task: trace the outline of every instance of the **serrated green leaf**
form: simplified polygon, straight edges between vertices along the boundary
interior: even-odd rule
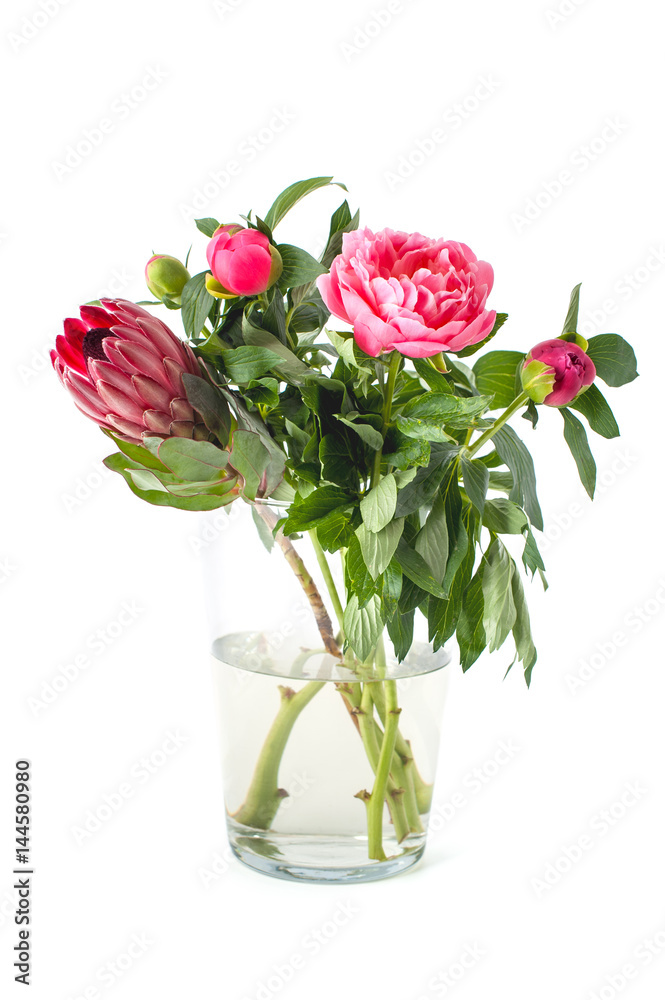
[[[222,353],[222,362],[225,370],[230,380],[239,385],[244,385],[276,368],[280,361],[280,357],[272,350],[254,346],[245,346],[232,349],[225,349]]]
[[[338,486],[322,486],[305,497],[298,496],[289,509],[287,519],[283,527],[284,534],[288,535],[307,530],[317,526],[318,522],[335,509],[351,507],[353,501],[349,494]]]
[[[397,500],[397,488],[395,477],[391,474],[387,474],[360,502],[360,509],[364,524],[369,531],[377,532],[384,528],[394,517]]]
[[[631,346],[620,335],[610,333],[598,335],[590,339],[586,353],[594,363],[598,376],[610,386],[618,387],[631,382],[638,377],[636,357]]]
[[[373,595],[364,607],[360,608],[357,595],[353,594],[350,598],[344,611],[343,620],[344,633],[349,645],[361,661],[367,660],[375,648],[383,629],[383,623],[381,615],[381,601],[378,595]]]
[[[580,420],[576,417],[565,407],[561,407],[560,411],[564,421],[564,438],[574,458],[583,485],[590,498],[593,499],[596,481],[596,463],[590,450],[585,429]]]

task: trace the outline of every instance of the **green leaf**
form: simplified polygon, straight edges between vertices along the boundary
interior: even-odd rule
[[[590,498],[593,499],[596,481],[596,464],[589,447],[587,435],[583,425],[566,407],[561,407],[560,411],[564,420],[564,438],[574,458],[583,485]]]
[[[151,470],[166,471],[166,467],[159,459],[156,455],[145,447],[128,442],[116,437],[110,432],[106,430],[106,433],[123,454],[132,460],[138,466],[143,466]],[[156,440],[159,445],[163,439],[160,438],[150,440]]]
[[[434,391],[448,394],[452,394],[452,386],[443,373],[439,372],[431,363],[427,358],[417,358],[412,360],[417,373],[427,384]]]
[[[581,283],[574,287],[571,294],[569,306],[562,332],[563,335],[577,331],[580,293]]]
[[[201,272],[190,279],[184,287],[182,294],[181,316],[184,329],[189,337],[197,337],[203,329],[206,320],[212,308],[215,304],[215,299],[210,295],[205,286],[205,280],[207,272]]]
[[[483,622],[490,653],[501,646],[514,626],[516,619],[516,610],[513,598],[512,577],[516,569],[513,562],[502,543],[495,539],[483,557],[485,564],[482,579],[482,587],[484,603]]]
[[[248,346],[263,348],[277,355],[276,361],[273,367],[286,379],[296,384],[301,384],[305,376],[309,374],[310,368],[305,364],[287,347],[276,337],[268,331],[253,324],[245,315],[242,324],[242,330],[243,338]]]
[[[609,333],[595,336],[589,341],[586,353],[594,363],[598,376],[606,382],[609,386],[618,387],[631,382],[638,377],[636,357],[632,348],[623,338],[616,334]]]
[[[431,452],[430,442],[409,438],[392,428],[389,428],[384,444],[383,461],[399,470],[408,471],[413,467],[426,467],[430,464]]]
[[[275,537],[262,517],[257,513],[256,506],[252,504],[251,509],[252,517],[256,527],[260,539],[267,551],[271,552],[275,543]]]
[[[612,411],[604,397],[596,385],[592,384],[573,401],[569,406],[585,416],[592,430],[605,438],[610,439],[619,436],[620,432]]]
[[[461,611],[463,594],[472,576],[475,559],[475,548],[469,545],[469,533],[465,525],[465,515],[462,515],[453,535],[449,524],[449,532],[451,543],[444,584],[449,591],[449,598],[441,601],[430,596],[428,604],[428,619],[430,639],[434,641],[434,649],[439,649],[455,632]]]
[[[396,517],[402,517],[411,514],[430,504],[444,479],[449,463],[456,460],[459,450],[458,446],[436,444],[432,446],[430,463],[427,467],[419,468],[415,477],[409,484],[399,491],[396,508]]]
[[[396,418],[396,424],[401,433],[411,438],[432,442],[441,443],[449,442],[454,440],[443,428],[438,422],[411,417],[405,417],[399,414]]]
[[[231,420],[228,404],[219,390],[203,378],[187,373],[183,373],[182,380],[188,402],[201,415],[208,430],[217,436],[223,445],[227,445],[231,427]]]
[[[431,423],[436,422],[454,427],[465,428],[486,411],[491,402],[491,397],[481,396],[461,397],[441,392],[428,392],[412,399],[404,406],[400,419],[405,420],[410,418]],[[405,434],[404,428],[398,421],[398,425]]]
[[[196,219],[195,222],[197,229],[210,239],[220,224],[217,220],[211,217],[205,217],[207,218]]]
[[[397,488],[395,477],[391,474],[387,474],[360,502],[360,509],[365,527],[372,532],[377,532],[384,528],[392,519],[394,515],[397,501]]]
[[[527,686],[530,685],[532,671],[537,659],[537,654],[531,633],[529,613],[523,588],[519,574],[515,568],[512,578],[512,591],[513,601],[516,611],[516,619],[512,630],[517,652],[518,659],[522,662]]]
[[[365,564],[371,576],[375,581],[383,573],[391,561],[394,555],[403,532],[404,524],[404,519],[397,519],[389,522],[384,528],[377,532],[371,531],[363,524],[356,529],[356,534]]]
[[[358,488],[358,472],[350,457],[348,444],[344,439],[333,434],[326,434],[321,440],[319,447],[319,458],[323,471],[323,478],[340,486],[347,486],[354,490]]]
[[[483,580],[484,564],[481,565],[464,592],[456,632],[458,642],[460,650],[460,660],[463,671],[466,672],[478,658],[485,648],[487,643],[484,625],[484,605]]]
[[[479,392],[493,398],[491,409],[503,409],[510,405],[517,395],[516,388],[516,371],[525,358],[523,353],[512,351],[493,351],[478,358],[473,367],[477,387]]]
[[[248,384],[246,391],[246,395],[251,399],[254,404],[258,404],[272,408],[278,405],[280,400],[279,391],[279,382],[274,378],[268,377],[257,379],[252,379]]]
[[[335,552],[341,547],[348,547],[353,536],[353,528],[351,514],[337,508],[317,523],[316,531],[319,542],[324,549],[329,552]]]
[[[361,545],[358,537],[354,534],[349,543],[345,563],[345,573],[348,593],[352,593],[357,596],[360,607],[364,606],[371,597],[377,593],[377,586],[364,560]]]
[[[490,333],[485,339],[478,343],[465,348],[461,351],[456,353],[456,357],[463,358],[474,354],[488,343],[497,334],[508,318],[508,314],[502,313],[497,313],[494,325]]]
[[[358,370],[362,373],[372,377],[373,374],[372,370],[357,360],[353,335],[346,337],[332,330],[326,330],[326,334],[337,351],[339,356],[349,368]]]
[[[381,601],[379,595],[374,595],[363,608],[359,608],[358,596],[354,593],[349,600],[344,611],[343,620],[344,632],[349,645],[361,661],[365,661],[374,650],[383,629],[383,623],[381,615]]]
[[[307,530],[317,526],[319,521],[332,511],[341,508],[348,508],[353,502],[348,493],[337,486],[323,486],[313,491],[308,497],[297,497],[289,509],[287,519],[283,527],[284,534],[288,535]]]
[[[177,437],[164,439],[157,450],[160,461],[180,479],[192,482],[212,480],[220,477],[220,472],[226,468],[229,460],[229,454],[210,442],[200,441]]]
[[[508,467],[513,475],[514,485],[510,495],[510,499],[525,510],[530,520],[539,530],[543,531],[543,519],[536,492],[536,480],[532,457],[524,444],[511,426],[506,425],[494,434],[493,441],[497,452],[503,461]]]
[[[119,452],[107,457],[104,461],[105,466],[123,477],[134,494],[145,501],[157,506],[164,506],[193,511],[209,511],[229,504],[236,498],[235,494],[228,495],[202,494],[191,497],[180,497],[163,490],[142,490],[133,482],[132,477],[131,461]]]
[[[327,244],[320,262],[328,269],[336,256],[342,252],[343,233],[357,230],[359,223],[359,211],[352,218],[347,200],[337,209],[331,218],[330,232]]]
[[[448,557],[449,539],[444,497],[439,494],[435,499],[426,521],[416,537],[414,544],[416,551],[425,561],[437,582],[442,583],[445,574]]]
[[[347,416],[335,415],[337,420],[349,427],[361,438],[361,440],[375,451],[377,451],[383,446],[383,438],[380,432],[368,423],[362,423],[363,414],[351,411]]]
[[[244,480],[243,495],[249,499],[255,499],[259,491],[264,474],[269,463],[269,453],[263,444],[259,435],[252,431],[237,429],[232,436],[232,448],[230,456],[230,462],[232,466]]]
[[[285,189],[275,200],[265,216],[265,223],[272,230],[297,203],[308,194],[319,188],[333,184],[346,191],[346,186],[338,182],[334,182],[332,176],[326,177],[316,177],[294,183]]]
[[[522,509],[507,498],[498,498],[487,501],[482,521],[485,527],[497,534],[522,534],[528,526],[528,518]]]
[[[252,346],[246,346],[233,349],[225,349],[222,354],[224,368],[230,380],[239,385],[244,385],[270,371],[279,364],[280,358],[273,350]]]
[[[286,321],[284,301],[283,296],[276,285],[267,292],[269,300],[267,309],[263,310],[262,314],[262,318],[260,326],[275,336],[283,345],[287,345],[286,328]]]
[[[547,584],[544,578],[543,574],[545,570],[545,566],[534,536],[530,528],[525,534],[525,545],[522,560],[526,569],[530,570],[532,576],[535,575],[536,570],[540,571],[545,589],[547,589]]]
[[[402,662],[407,655],[413,642],[415,610],[402,614],[395,614],[387,623],[387,628],[388,634],[393,646],[398,662]]]
[[[403,576],[401,568],[395,559],[391,559],[390,563],[384,570],[382,576],[382,593],[381,593],[383,613],[384,618],[387,622],[391,621],[397,612],[399,600],[401,595],[403,582]]]
[[[438,598],[447,598],[448,594],[434,576],[429,566],[423,557],[405,541],[401,538],[396,551],[396,558],[406,576],[421,589]]]
[[[482,518],[489,481],[489,469],[481,462],[462,455],[461,460],[461,468],[464,487],[470,500]]]
[[[327,269],[305,250],[288,244],[279,244],[277,249],[282,259],[283,269],[278,282],[280,289],[285,290],[314,281],[319,275],[327,273]]]

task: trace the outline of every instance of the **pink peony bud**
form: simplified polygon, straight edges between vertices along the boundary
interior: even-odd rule
[[[543,402],[547,405],[561,407],[569,404],[595,380],[596,372],[593,362],[576,343],[560,339],[550,339],[542,342],[533,347],[527,356],[522,371],[522,381],[525,391],[537,402]],[[543,396],[543,386],[553,378],[551,391]]]
[[[145,278],[148,289],[159,300],[167,299],[171,304],[180,305],[182,292],[185,286],[190,279],[190,274],[183,264],[176,258],[168,255],[154,255],[147,263],[145,269]]]
[[[277,281],[282,272],[282,260],[280,254],[271,244],[267,236],[255,229],[248,229],[235,225],[222,225],[216,230],[207,247],[207,258],[212,274],[212,280],[206,280],[206,286],[210,293],[220,298],[235,296],[252,296],[263,293]]]
[[[201,376],[201,369],[189,346],[178,339],[164,323],[130,301],[102,299],[100,306],[85,305],[80,308],[81,319],[65,319],[64,334],[57,337],[55,350],[51,352],[52,363],[63,385],[70,391],[78,408],[103,428],[130,442],[140,443],[144,436],[179,437],[206,439],[210,436],[200,416],[189,404],[182,380],[183,373]]]

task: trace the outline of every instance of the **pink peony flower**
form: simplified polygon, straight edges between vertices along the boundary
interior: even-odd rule
[[[382,353],[396,350],[409,357],[428,357],[443,352],[457,352],[489,336],[497,313],[485,310],[485,303],[493,284],[493,269],[488,263],[479,260],[465,244],[384,229],[377,233],[364,229],[343,235],[343,252],[334,259],[329,274],[317,278],[317,284],[326,305],[335,316],[353,325],[355,340],[367,354],[376,357]]]
[[[235,296],[250,296],[259,294],[267,290],[280,276],[282,269],[282,262],[279,253],[271,245],[267,236],[255,229],[247,229],[237,225],[222,225],[216,230],[207,247],[207,259],[214,279],[221,287],[221,298],[225,292]],[[208,284],[209,291],[215,295],[215,286]]]
[[[201,370],[189,346],[178,339],[166,325],[130,301],[102,299],[101,306],[85,305],[80,308],[81,319],[65,319],[64,334],[56,337],[56,348],[51,353],[52,363],[62,383],[71,393],[78,408],[102,427],[128,441],[140,443],[144,436],[207,438],[208,433],[200,417],[188,403],[182,381],[183,372],[201,376]]]
[[[524,362],[523,371],[533,360],[550,366],[554,378],[552,391],[542,400],[546,405],[562,407],[573,401],[583,389],[592,384],[596,376],[596,368],[591,358],[574,343],[560,339],[552,339],[541,342],[532,348]]]

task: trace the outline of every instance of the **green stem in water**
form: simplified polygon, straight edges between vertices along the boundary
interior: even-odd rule
[[[380,761],[380,746],[383,735],[374,718],[374,706],[370,690],[371,684],[365,683],[360,705],[357,709],[360,733],[369,762],[376,776]],[[403,801],[404,791],[390,775],[386,787],[387,792],[386,799],[394,827],[396,839],[401,843],[408,835],[410,831],[410,825],[406,815]],[[358,797],[368,802],[367,792],[359,792]]]
[[[332,574],[331,570],[324,551],[318,539],[316,529],[312,529],[309,533],[315,552],[319,566],[323,574],[326,585],[337,617],[342,639],[343,637],[343,617],[344,611]]]
[[[386,856],[382,844],[384,800],[386,796],[391,764],[398,730],[400,709],[398,705],[396,683],[393,679],[380,682],[384,685],[386,700],[386,722],[373,789],[367,801],[368,847],[369,858],[377,860],[385,860]]]
[[[280,707],[260,753],[245,801],[240,808],[232,817],[235,821],[244,825],[264,830],[269,829],[283,799],[288,796],[288,791],[278,787],[278,774],[284,749],[294,725],[300,713],[325,684],[325,681],[310,681],[297,693],[291,688],[279,686],[281,700]]]
[[[525,391],[518,396],[494,422],[472,445],[465,447],[466,455],[470,458],[485,444],[491,439],[494,435],[507,421],[514,413],[529,401],[529,397]]]
[[[387,384],[383,392],[384,398],[382,412],[382,427],[381,432],[384,437],[390,422],[392,403],[397,376],[401,365],[402,357],[400,353],[395,350],[392,354],[389,367]],[[382,447],[375,454],[370,483],[370,489],[377,485],[380,479],[380,470],[382,458]]]

